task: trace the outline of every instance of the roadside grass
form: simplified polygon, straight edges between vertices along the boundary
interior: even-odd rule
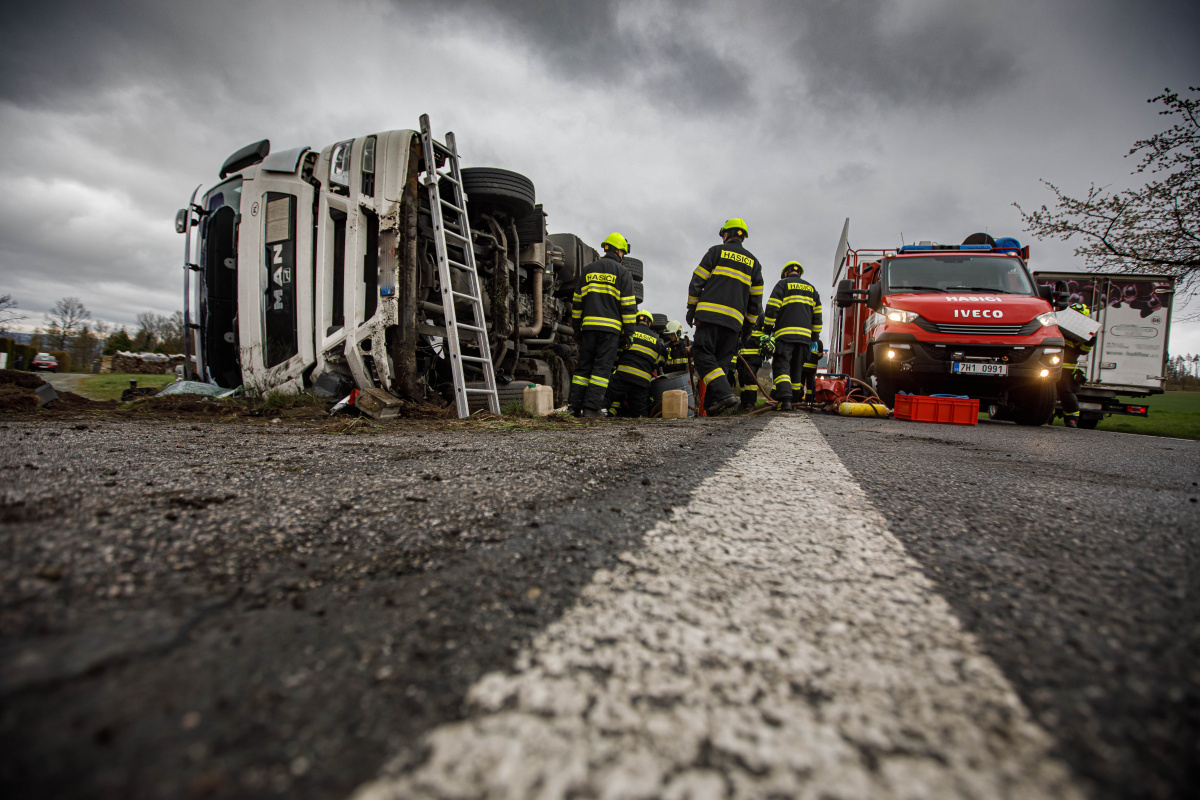
[[[107,373],[87,376],[79,384],[80,388],[87,396],[102,400],[120,400],[122,391],[129,388],[129,380],[137,380],[139,387],[161,389],[174,381],[174,376],[167,374],[142,374]]]
[[[1170,391],[1160,395],[1153,395],[1147,398],[1127,400],[1130,404],[1149,405],[1149,416],[1145,418],[1122,416],[1110,416],[1099,422],[1098,430],[1200,440],[1200,391]],[[1055,419],[1053,424],[1062,426],[1062,419]]]

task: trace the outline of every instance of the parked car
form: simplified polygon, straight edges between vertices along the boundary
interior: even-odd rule
[[[57,372],[58,366],[57,358],[47,353],[38,353],[32,361],[32,371],[42,371]]]

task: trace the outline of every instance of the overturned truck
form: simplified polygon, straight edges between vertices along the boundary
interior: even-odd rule
[[[175,229],[185,235],[185,314],[190,333],[188,366],[196,378],[230,389],[242,384],[250,391],[313,391],[332,398],[356,389],[377,388],[416,402],[454,399],[429,191],[420,133],[414,130],[393,130],[338,142],[318,151],[305,147],[273,152],[267,139],[248,146],[230,156],[220,170],[220,182],[178,212]],[[598,253],[572,233],[547,235],[546,216],[529,178],[497,167],[461,169],[490,352],[481,355],[474,341],[462,341],[463,353],[489,359],[494,366],[501,402],[518,397],[528,383],[550,385],[558,403],[564,402],[579,349],[570,323],[571,299],[583,269]],[[627,259],[641,301],[642,263]],[[466,362],[466,381],[483,381],[483,369]]]

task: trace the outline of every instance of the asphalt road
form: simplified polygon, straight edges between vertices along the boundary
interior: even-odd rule
[[[0,785],[6,797],[170,797],[521,796],[520,788],[557,796],[1005,796],[1184,797],[1197,782],[1200,700],[1198,589],[1200,445],[1189,442],[996,424],[962,428],[794,414],[791,418],[594,424],[507,431],[416,423],[345,437],[305,426],[102,420],[0,421],[0,586]],[[465,743],[489,758],[462,763]],[[455,788],[483,762],[490,770]]]

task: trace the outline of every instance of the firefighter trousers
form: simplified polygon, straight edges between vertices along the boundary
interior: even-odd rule
[[[651,382],[624,372],[616,372],[611,381],[605,401],[609,408],[610,417],[620,412],[621,416],[636,417],[648,417],[650,412],[650,396]]]
[[[761,355],[740,354],[736,365],[737,375],[741,388],[740,396],[742,405],[747,407],[756,405],[759,390],[756,379],[757,371],[762,365],[763,360]],[[743,358],[746,363],[742,363]]]
[[[580,338],[580,354],[572,380],[572,384],[568,402],[572,409],[601,410],[617,359],[620,340],[620,334],[616,332],[589,330],[585,329]]]
[[[733,362],[739,346],[740,332],[717,324],[700,322],[698,326],[693,346],[693,363],[701,380],[706,386],[705,406],[711,406],[717,401],[732,396]]]
[[[1080,381],[1076,377],[1075,369],[1062,369],[1057,387],[1059,399],[1064,413],[1064,417],[1080,417],[1080,407],[1077,394],[1081,387]]]
[[[800,382],[804,363],[808,360],[809,343],[802,341],[787,341],[777,340],[775,354],[772,362],[773,382],[772,394],[774,399],[780,401],[793,399],[793,385],[792,376],[796,376],[796,380],[802,393],[804,384]]]

